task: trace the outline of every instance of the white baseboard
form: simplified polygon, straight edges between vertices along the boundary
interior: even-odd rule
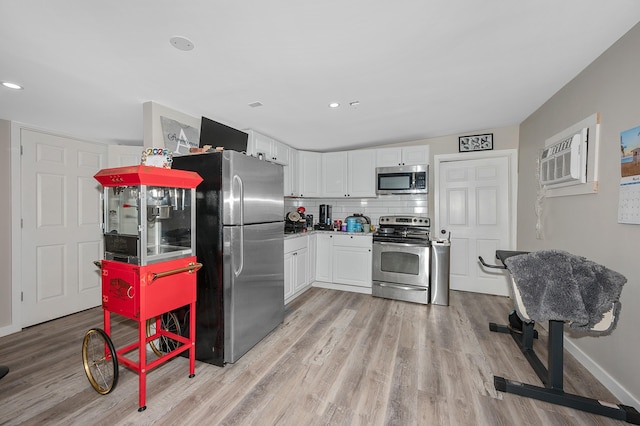
[[[317,287],[353,292],[371,295],[372,291],[371,287],[364,287],[351,285],[330,283],[329,282],[315,281],[312,284],[313,287]]]
[[[598,364],[587,355],[573,342],[566,336],[564,338],[564,346],[571,355],[573,356],[611,392],[623,404],[631,406],[637,409],[640,407],[640,399],[633,395],[611,376]],[[590,395],[582,395],[588,397]]]
[[[21,331],[21,328],[16,326],[10,325],[11,326],[0,327],[0,337],[6,336],[17,332]]]

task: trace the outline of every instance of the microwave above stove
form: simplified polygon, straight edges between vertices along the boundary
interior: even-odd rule
[[[428,193],[428,165],[416,165],[412,166],[380,167],[376,168],[376,194],[424,194]]]

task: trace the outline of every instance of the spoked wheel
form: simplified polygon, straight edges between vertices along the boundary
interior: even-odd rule
[[[82,353],[84,368],[89,381],[94,389],[99,393],[103,395],[110,393],[116,387],[118,379],[118,364],[116,351],[112,342],[108,335],[101,329],[91,329],[85,335],[82,348]]]
[[[166,336],[161,336],[149,342],[150,347],[157,356],[161,356],[172,351],[180,346],[181,343]],[[161,324],[160,322],[161,329],[181,336],[181,328],[177,316],[171,312],[167,312],[161,315]],[[156,332],[156,318],[151,318],[146,322],[147,337],[154,335]]]

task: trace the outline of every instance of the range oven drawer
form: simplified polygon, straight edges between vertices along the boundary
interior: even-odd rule
[[[425,304],[429,304],[429,287],[422,287],[383,282],[373,281],[372,286],[372,296],[396,300]]]

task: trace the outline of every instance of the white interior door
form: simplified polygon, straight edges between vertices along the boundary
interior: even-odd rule
[[[22,219],[21,256],[23,303],[22,308],[22,328],[99,305],[101,301],[100,274],[92,261],[102,259],[103,241],[100,226],[101,220],[100,185],[92,176],[106,164],[107,150],[106,146],[29,130],[21,129],[22,152],[21,165],[22,197],[21,202]]]
[[[145,147],[140,146],[118,145],[108,145],[108,160],[107,167],[112,168],[126,166],[139,165],[141,162],[142,153]]]
[[[508,295],[507,275],[503,270],[485,269],[478,263],[478,255],[490,263],[496,263],[495,251],[500,249],[507,250],[512,249],[515,242],[512,210],[515,204],[512,199],[510,168],[510,157],[506,156],[465,160],[439,162],[437,198],[437,226],[435,230],[441,238],[451,233],[451,258],[450,281],[450,289],[501,295]]]

